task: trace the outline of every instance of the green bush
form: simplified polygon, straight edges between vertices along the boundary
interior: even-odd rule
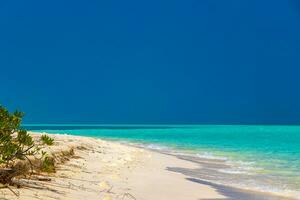
[[[54,172],[54,160],[46,156],[46,152],[41,151],[42,147],[34,142],[31,136],[27,132],[20,127],[24,114],[18,111],[11,113],[6,109],[0,105],[0,170],[0,183],[5,184],[11,184],[14,177],[22,174],[27,173],[27,170],[23,171],[18,168],[20,162],[16,162],[22,160],[27,160],[30,165],[31,172],[33,172],[35,166],[33,165],[32,160],[29,156],[33,156],[38,154],[42,155],[40,159],[42,162],[42,171],[50,172]],[[44,144],[51,145],[53,144],[53,139],[47,136],[42,136],[41,139]]]
[[[54,141],[55,140],[47,135],[42,135],[41,138],[42,143],[51,146],[49,145],[53,145]]]
[[[32,137],[28,134],[26,130],[21,129],[20,126],[22,119],[24,115],[23,113],[18,111],[11,113],[6,109],[0,105],[0,164],[3,164],[7,167],[12,167],[16,160],[23,160],[28,159],[28,156],[33,155],[37,153],[39,149],[34,143]]]
[[[53,173],[55,172],[55,161],[53,157],[46,156],[42,161],[41,166],[41,170],[42,172]]]

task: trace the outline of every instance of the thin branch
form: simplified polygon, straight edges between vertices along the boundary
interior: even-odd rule
[[[34,171],[33,166],[34,166],[29,158],[25,155],[23,156],[27,159],[30,164],[31,172],[30,177],[31,175],[32,173],[33,175],[33,169]]]

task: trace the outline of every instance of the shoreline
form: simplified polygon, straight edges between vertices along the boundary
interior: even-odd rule
[[[197,183],[207,185],[212,187],[227,198],[229,198],[232,200],[254,200],[252,199],[259,200],[298,200],[297,198],[290,196],[283,195],[275,192],[268,192],[254,189],[250,188],[246,188],[218,183],[208,180],[204,179],[200,176],[198,176],[198,169],[204,168],[203,163],[209,162],[214,159],[201,158],[197,158],[193,155],[189,154],[190,152],[186,154],[180,154],[165,152],[160,150],[154,149],[150,149],[146,147],[127,144],[124,144],[127,145],[144,149],[148,151],[156,152],[157,153],[175,157],[182,160],[196,164],[197,168],[193,169],[189,168],[171,167],[168,167],[167,170],[182,174],[189,177],[187,180]]]
[[[262,189],[260,186],[253,187],[238,184],[230,184],[222,182],[209,180],[204,178],[202,173],[199,176],[199,171],[203,171],[207,172],[208,176],[211,176],[211,174],[218,174],[214,171],[213,173],[211,170],[204,171],[207,167],[211,168],[211,166],[216,165],[217,167],[221,166],[226,168],[219,168],[220,170],[225,169],[230,166],[233,171],[225,172],[230,177],[237,175],[237,176],[244,175],[239,173],[241,172],[235,173],[237,165],[232,165],[233,160],[228,160],[228,158],[209,154],[209,155],[199,155],[197,151],[189,149],[179,149],[165,145],[157,144],[152,144],[136,142],[132,142],[116,140],[106,139],[100,138],[107,141],[120,143],[120,144],[137,148],[141,148],[150,151],[175,157],[179,159],[194,163],[198,165],[198,168],[194,170],[188,169],[167,169],[175,172],[184,174],[184,175],[193,177],[189,180],[205,184],[212,186],[216,189],[222,188],[221,190],[231,197],[233,192],[235,196],[241,197],[236,199],[241,199],[250,200],[254,198],[260,200],[275,200],[279,199],[292,200],[296,200],[300,199],[300,197],[293,190],[293,193],[286,193],[284,194],[280,191],[270,191]],[[242,162],[248,163],[245,161],[237,161]],[[256,175],[260,177],[260,174]]]
[[[195,161],[183,156],[170,155],[165,153],[125,144],[119,142],[100,139],[91,137],[60,134],[48,134],[55,138],[55,148],[74,148],[76,158],[72,158],[67,162],[58,166],[57,173],[48,175],[53,179],[49,183],[39,182],[31,182],[35,187],[29,189],[25,188],[20,188],[20,197],[25,200],[34,199],[68,199],[83,199],[83,198],[108,200],[113,199],[129,199],[150,200],[155,199],[160,200],[171,199],[175,200],[212,199],[237,199],[250,200],[254,199],[261,200],[267,200],[290,199],[282,196],[276,196],[271,194],[245,190],[206,181],[198,177],[196,171],[203,166]],[[16,198],[7,191],[3,192],[4,198],[13,199]],[[37,136],[39,133],[30,133]],[[44,189],[36,189],[37,186]]]

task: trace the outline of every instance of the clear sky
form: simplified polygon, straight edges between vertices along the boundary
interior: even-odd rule
[[[26,112],[25,122],[30,123],[202,123],[225,124],[300,124],[300,4],[298,0],[155,0],[148,1],[134,0],[83,1],[71,0],[53,0],[49,1],[35,0],[0,0],[0,103],[11,110],[18,109]]]

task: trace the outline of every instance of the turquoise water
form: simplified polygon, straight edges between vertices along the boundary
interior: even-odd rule
[[[27,125],[26,128],[31,130],[52,133],[60,133],[96,137],[124,141],[148,148],[153,148],[159,150],[191,155],[199,159],[211,160],[211,162],[224,163],[223,167],[208,168],[211,171],[215,171],[216,176],[210,180],[224,184],[230,184],[234,186],[248,187],[250,189],[257,189],[263,191],[284,194],[296,197],[300,195],[300,126],[232,126],[200,125],[186,126],[162,125],[158,126],[134,125],[107,125],[103,126],[92,125],[88,126],[84,125]],[[209,179],[207,176],[202,178]]]

